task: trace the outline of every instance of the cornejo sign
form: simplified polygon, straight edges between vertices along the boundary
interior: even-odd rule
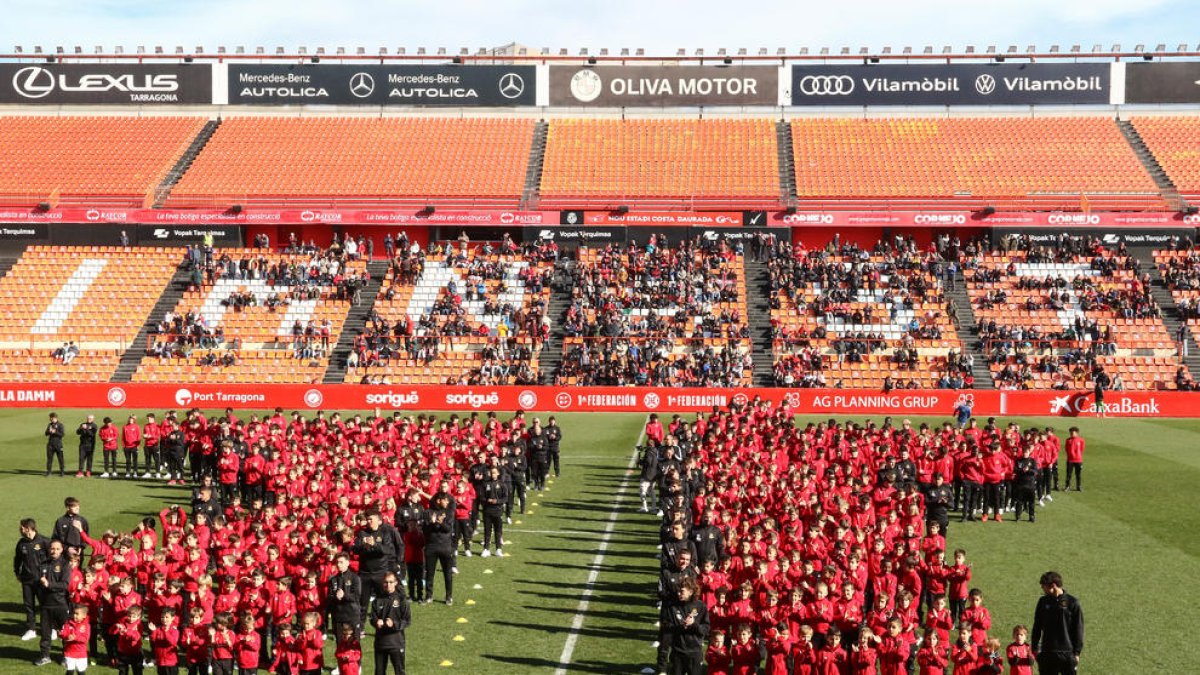
[[[588,67],[550,66],[550,104],[558,106],[631,107],[662,106],[776,106],[778,102],[778,68],[758,66],[606,66]]]
[[[990,64],[958,63],[954,64],[905,64],[792,66],[791,103],[798,106],[893,105],[1022,105],[1045,104],[1109,104],[1111,65],[1106,63]]]
[[[0,63],[0,103],[45,104],[207,104],[212,102],[212,65],[201,64],[22,64]]]
[[[343,65],[321,64],[283,65],[278,64],[256,65],[231,64],[228,69],[228,103],[233,104],[285,104],[467,106],[533,106],[536,102],[536,69],[532,66],[402,65]]]

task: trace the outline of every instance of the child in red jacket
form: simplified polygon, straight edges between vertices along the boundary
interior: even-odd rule
[[[878,649],[880,661],[880,675],[907,675],[907,663],[912,649],[908,640],[902,635],[903,623],[899,618],[891,618],[887,625],[887,633],[880,642]]]
[[[860,630],[858,643],[854,644],[849,655],[849,672],[855,675],[877,675],[876,664],[878,657],[878,651],[876,647],[880,639],[868,628],[864,627]]]
[[[792,652],[793,670],[793,675],[812,675],[816,674],[817,654],[813,641],[813,628],[806,624],[800,624],[798,630],[799,635],[793,644]]]
[[[725,635],[723,631],[718,630],[711,633],[711,640],[705,654],[708,675],[731,675],[731,655],[725,639]]]
[[[1009,675],[1033,675],[1033,667],[1035,660],[1032,648],[1028,643],[1028,629],[1023,625],[1019,625],[1013,628],[1013,641],[1006,649],[1007,662],[1010,668]]]
[[[102,447],[103,471],[102,478],[117,477],[118,473],[117,454],[120,433],[110,417],[104,417],[102,427],[97,431]]]
[[[187,627],[183,631],[181,637],[181,643],[184,649],[185,660],[188,675],[207,675],[209,670],[209,626],[204,622],[205,608],[196,603],[189,609],[190,621]]]
[[[850,667],[848,655],[841,645],[841,633],[836,629],[830,629],[825,637],[825,644],[818,653],[816,674],[821,675],[849,675]]]
[[[236,635],[236,642],[234,650],[234,659],[238,668],[239,675],[257,675],[261,645],[261,638],[256,629],[256,622],[255,617],[249,614],[244,614],[239,622],[239,629]]]
[[[279,626],[279,631],[274,643],[274,659],[267,672],[279,675],[299,675],[300,655],[296,648],[297,641],[293,628],[289,623]]]
[[[138,424],[134,415],[130,415],[127,423],[122,429],[122,441],[125,459],[125,478],[136,478],[138,470],[138,454],[141,441],[141,428]]]
[[[142,610],[138,604],[128,607],[124,618],[112,626],[111,631],[117,640],[117,668],[119,675],[127,675],[131,672],[135,675],[143,675],[143,659],[142,644],[144,635],[141,622]]]
[[[339,675],[360,675],[362,656],[361,642],[355,632],[354,627],[349,624],[342,624],[340,628],[340,634],[335,653],[336,662]]]
[[[982,591],[976,588],[971,590],[968,598],[967,605],[962,614],[961,621],[970,622],[972,629],[972,637],[976,645],[984,645],[987,641],[987,632],[991,627],[991,616],[989,611],[983,606]]]
[[[946,675],[949,664],[949,653],[946,643],[942,641],[938,630],[928,630],[925,635],[925,641],[917,654],[917,662],[919,669],[919,675]]]
[[[742,623],[738,628],[737,639],[730,650],[733,675],[755,675],[760,661],[759,646],[757,641],[753,639],[752,629],[748,624]]]
[[[318,625],[320,616],[315,612],[309,612],[304,615],[303,622],[303,630],[297,638],[297,648],[300,655],[300,675],[319,675],[324,666],[324,636]]]
[[[64,665],[67,673],[84,673],[88,665],[88,646],[91,635],[91,627],[88,607],[84,605],[77,605],[74,609],[71,620],[67,621],[59,632],[63,645]]]
[[[233,675],[235,649],[237,641],[236,635],[231,629],[233,621],[231,615],[227,612],[220,612],[214,616],[213,624],[209,631],[209,642],[211,650],[210,664],[211,668],[211,675]]]
[[[406,566],[408,583],[408,597],[413,602],[421,602],[424,597],[425,536],[420,526],[416,520],[410,519],[403,535],[404,547],[404,561]]]
[[[153,659],[156,665],[158,675],[178,675],[180,633],[177,618],[177,611],[173,608],[169,607],[162,610],[159,625],[150,624],[150,643]]]
[[[977,675],[978,667],[982,654],[982,648],[973,641],[972,634],[972,627],[970,622],[965,620],[960,624],[958,640],[951,649],[950,660],[953,665],[954,675]]]
[[[764,632],[766,657],[766,663],[764,671],[765,675],[789,675],[787,660],[792,648],[792,641],[787,622],[780,622],[777,626]]]

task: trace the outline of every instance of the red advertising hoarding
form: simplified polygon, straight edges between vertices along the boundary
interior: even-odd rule
[[[871,390],[750,388],[734,389],[625,388],[621,387],[500,387],[206,384],[179,385],[130,383],[106,384],[9,383],[0,385],[0,407],[39,408],[75,408],[240,409],[335,410],[525,410],[541,412],[702,412],[759,397],[777,404],[788,403],[796,414],[831,415],[919,415],[950,416],[958,402],[969,398],[976,415],[1067,416],[1095,416],[1093,396],[1087,392],[918,390],[886,393]],[[1106,399],[1107,415],[1115,417],[1200,417],[1200,394],[1170,391],[1139,392],[1109,392]]]

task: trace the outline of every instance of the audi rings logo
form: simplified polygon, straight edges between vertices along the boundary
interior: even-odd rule
[[[521,409],[533,409],[537,404],[538,398],[535,392],[528,390],[523,390],[518,397],[518,404]]]
[[[303,400],[306,405],[311,408],[317,408],[323,404],[324,398],[322,392],[316,389],[309,389],[304,395]]]
[[[374,79],[369,73],[363,72],[358,72],[351,77],[349,83],[350,92],[356,97],[361,98],[367,98],[373,94],[375,87],[375,83]]]
[[[799,83],[799,89],[802,94],[809,96],[843,96],[851,94],[855,89],[855,82],[853,77],[846,75],[809,75],[802,78]]]
[[[566,409],[570,407],[572,401],[570,393],[563,391],[565,392],[560,392],[556,395],[555,400],[556,405],[561,409]]]
[[[521,96],[524,92],[525,83],[523,79],[518,73],[506,73],[499,79],[499,90],[502,96],[509,99],[515,99]]]
[[[985,96],[992,94],[996,88],[996,82],[993,76],[985,73],[980,75],[975,79],[974,86],[978,93]]]
[[[23,97],[35,99],[45,97],[55,90],[55,77],[48,69],[36,66],[30,66],[19,70],[14,74],[12,82],[14,89]]]
[[[121,407],[127,401],[127,395],[124,389],[120,387],[111,387],[107,393],[107,400],[110,405]]]
[[[603,91],[603,83],[599,74],[592,70],[580,70],[570,79],[570,92],[577,100],[586,103],[596,100],[600,96]]]

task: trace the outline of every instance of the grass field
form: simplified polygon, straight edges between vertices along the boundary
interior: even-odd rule
[[[531,511],[505,533],[507,558],[460,558],[454,605],[414,606],[408,656],[409,672],[553,673],[570,636],[575,635],[572,659],[564,672],[635,673],[653,660],[656,519],[636,512],[636,481],[629,481],[621,506],[614,508],[644,418],[640,415],[558,415],[565,431],[563,476],[543,494],[530,494]],[[1200,671],[1200,650],[1191,641],[1190,630],[1200,619],[1200,513],[1192,498],[1200,481],[1200,421],[1078,420],[1089,443],[1084,472],[1085,492],[1062,494],[1039,514],[1038,522],[951,524],[949,546],[966,548],[994,620],[995,632],[1005,639],[1013,624],[1031,622],[1040,572],[1053,568],[1064,574],[1067,589],[1082,600],[1088,624],[1083,673],[1188,673]],[[188,490],[151,482],[42,477],[44,411],[0,411],[0,514],[15,543],[19,517],[34,516],[47,531],[67,494],[79,497],[94,529],[126,528],[169,503],[188,500]],[[33,669],[37,642],[23,642],[18,587],[7,573],[0,586],[0,675],[60,671],[57,666]],[[592,593],[581,625],[578,621],[581,598],[593,573]],[[609,542],[600,566],[593,566],[607,532]],[[69,432],[79,420],[69,411],[63,416]],[[369,643],[364,670],[372,672]],[[1028,419],[1021,424],[1043,425],[1048,421]],[[69,468],[74,449],[68,444]]]

